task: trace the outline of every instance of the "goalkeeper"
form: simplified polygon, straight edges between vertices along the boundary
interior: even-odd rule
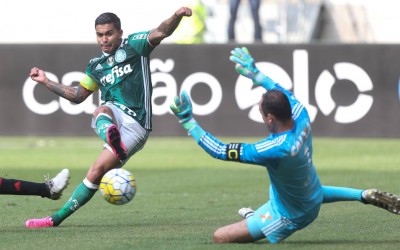
[[[317,217],[322,203],[341,201],[357,201],[383,208],[395,214],[400,214],[400,198],[392,194],[373,189],[362,190],[342,187],[322,186],[312,160],[312,144],[311,123],[306,109],[294,96],[291,92],[284,89],[278,84],[258,70],[254,63],[254,60],[246,48],[237,48],[231,52],[230,60],[236,63],[236,72],[252,80],[255,86],[261,86],[267,90],[259,103],[259,109],[266,127],[270,133],[268,137],[254,144],[240,143],[223,143],[202,129],[193,117],[192,112],[191,100],[186,92],[182,92],[179,97],[175,97],[171,109],[182,125],[204,150],[214,158],[229,161],[234,161],[259,165],[266,168],[270,179],[269,200],[255,211],[250,208],[241,208],[238,213],[245,219],[238,222],[217,229],[214,234],[214,243],[237,243],[252,242],[265,238],[271,243],[278,243],[313,222]]]

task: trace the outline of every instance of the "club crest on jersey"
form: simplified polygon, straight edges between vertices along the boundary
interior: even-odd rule
[[[107,60],[108,65],[111,66],[113,65],[114,61],[114,60],[113,56],[110,56]]]
[[[119,63],[123,62],[126,58],[126,52],[123,50],[117,50],[115,54],[115,60],[118,64]]]

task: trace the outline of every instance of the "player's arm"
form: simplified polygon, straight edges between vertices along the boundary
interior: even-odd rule
[[[169,106],[173,112],[178,119],[180,124],[187,130],[189,135],[191,135],[204,150],[213,157],[219,159],[226,160],[226,145],[220,142],[210,134],[203,130],[197,122],[193,117],[192,110],[192,106],[190,98],[186,92],[187,91],[182,91],[180,95],[174,98],[174,103]]]
[[[209,133],[203,130],[194,118],[193,119],[191,100],[186,91],[182,91],[182,93],[174,99],[174,103],[169,106],[173,112],[178,119],[180,123],[197,142],[208,154],[217,159],[235,161],[240,161],[241,157],[240,156],[243,143],[232,143],[226,144],[221,142]]]
[[[256,86],[261,86],[268,90],[276,89],[282,92],[287,95],[291,104],[293,112],[293,117],[299,117],[295,112],[301,111],[303,106],[294,96],[291,92],[285,89],[279,84],[275,82],[270,78],[261,72],[256,66],[253,58],[249,52],[247,48],[243,47],[244,48],[236,48],[233,50],[231,52],[230,60],[236,63],[235,70],[240,74],[252,80]],[[297,104],[297,108],[293,108],[296,106]]]
[[[30,75],[31,79],[47,87],[51,91],[60,96],[70,101],[78,104],[84,101],[87,97],[94,92],[89,90],[82,86],[81,84],[77,86],[66,86],[48,79],[44,71],[36,67],[31,69]]]
[[[176,11],[171,17],[164,21],[156,28],[151,31],[148,38],[150,43],[155,46],[161,43],[161,41],[172,34],[178,26],[181,20],[184,16],[190,17],[192,14],[192,10],[186,7],[182,7]]]
[[[231,52],[230,60],[236,63],[235,70],[240,74],[252,80],[255,85],[261,86],[268,90],[272,89],[278,84],[270,78],[261,72],[256,66],[253,58],[249,52],[247,48],[243,47],[244,48],[236,48],[233,50]]]

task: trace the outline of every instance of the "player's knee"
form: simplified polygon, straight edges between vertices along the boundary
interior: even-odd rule
[[[110,171],[110,167],[109,167],[104,164],[96,164],[92,166],[87,173],[86,178],[90,181],[95,184],[99,184],[102,177],[109,169]]]
[[[213,235],[213,242],[218,244],[222,243],[226,243],[228,242],[226,236],[227,238],[226,234],[223,229],[220,228],[216,230]]]
[[[106,114],[112,117],[113,115],[113,113],[111,109],[107,106],[101,106],[97,107],[93,113],[93,117],[96,118],[99,114],[104,113],[102,114]]]

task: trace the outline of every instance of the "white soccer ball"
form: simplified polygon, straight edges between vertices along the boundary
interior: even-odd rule
[[[132,200],[135,195],[136,191],[136,184],[135,177],[128,171],[121,168],[117,169],[117,168],[109,171],[103,176],[99,187],[102,194],[105,200],[111,204],[118,205],[122,205],[126,204]]]

